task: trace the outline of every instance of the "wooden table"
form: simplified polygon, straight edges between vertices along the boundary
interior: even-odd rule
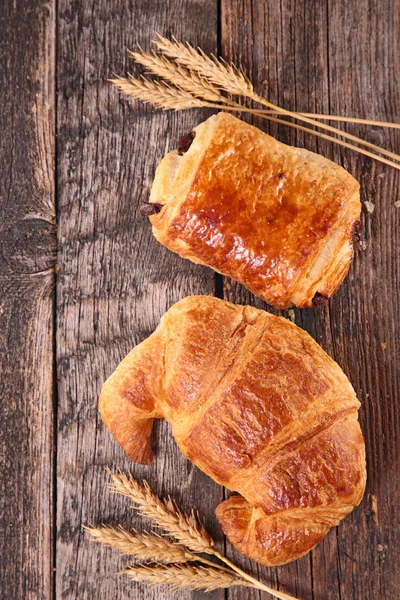
[[[160,113],[147,108],[136,110],[107,83],[107,77],[133,69],[125,48],[149,47],[155,32],[176,36],[241,64],[261,94],[289,109],[399,121],[400,91],[400,3],[395,0],[281,0],[276,2],[243,0],[3,0],[0,9],[0,327],[1,421],[0,442],[1,598],[7,600],[169,598],[170,594],[146,589],[114,574],[130,561],[89,541],[81,524],[107,522],[147,527],[149,522],[136,520],[126,501],[109,493],[105,466],[124,469],[146,478],[159,493],[174,495],[183,508],[198,507],[223,550],[262,580],[305,600],[368,600],[400,598],[400,439],[399,394],[400,304],[400,210],[393,206],[399,198],[399,172],[313,137],[271,124],[269,131],[284,142],[314,150],[346,167],[361,183],[362,200],[375,204],[375,213],[362,212],[369,248],[356,256],[347,279],[328,306],[319,310],[295,310],[295,322],[309,332],[346,371],[361,401],[360,418],[368,453],[368,483],[363,503],[311,553],[295,563],[267,570],[241,556],[225,541],[212,511],[225,493],[180,454],[165,423],[158,423],[153,439],[158,452],[151,469],[130,464],[99,419],[97,401],[101,385],[123,356],[153,331],[163,313],[179,298],[201,293],[266,307],[238,284],[173,255],[153,239],[148,221],[138,215],[139,202],[147,199],[157,163],[185,132],[211,112]],[[399,152],[400,137],[394,130],[348,125],[346,129]],[[241,588],[209,594],[182,592],[179,599],[260,599],[259,592]],[[252,121],[267,130],[265,122]]]

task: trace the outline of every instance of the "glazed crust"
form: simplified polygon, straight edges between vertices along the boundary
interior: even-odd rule
[[[150,217],[155,237],[169,249],[194,262],[203,264],[240,282],[265,301],[281,309],[293,304],[300,307],[312,306],[315,293],[327,298],[335,292],[347,273],[353,254],[352,237],[354,225],[360,215],[359,184],[347,171],[327,159],[309,151],[284,145],[268,135],[228,114],[220,113],[196,127],[194,142],[182,157],[175,151],[168,153],[158,167],[149,202],[165,205],[160,213]]]
[[[103,386],[99,406],[103,420],[131,459],[146,464],[152,460],[150,437],[153,418],[164,418],[169,422],[180,450],[202,470],[217,482],[240,494],[222,502],[216,512],[224,531],[235,546],[245,554],[266,565],[284,564],[305,554],[362,499],[366,480],[364,443],[357,418],[359,403],[351,385],[339,366],[304,332],[287,320],[248,306],[236,306],[216,298],[201,296],[186,298],[175,305],[165,314],[158,328],[150,337],[131,351]]]

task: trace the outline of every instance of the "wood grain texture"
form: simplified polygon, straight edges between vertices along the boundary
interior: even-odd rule
[[[282,127],[271,125],[270,131],[282,141],[317,151],[341,164],[360,180],[362,198],[377,205],[374,215],[362,214],[369,244],[366,252],[357,254],[346,281],[325,309],[294,311],[296,323],[308,331],[342,367],[351,380],[362,403],[360,418],[366,442],[368,466],[367,490],[362,504],[309,555],[295,563],[275,569],[253,568],[263,578],[305,600],[399,598],[400,594],[400,483],[399,479],[400,425],[398,402],[400,381],[399,364],[400,333],[399,270],[399,241],[400,211],[393,206],[399,195],[399,173],[377,163]],[[256,89],[286,108],[304,111],[351,115],[388,120],[398,120],[399,93],[399,55],[396,48],[399,34],[399,7],[394,2],[367,0],[356,2],[307,2],[253,3],[248,0],[222,0],[222,52],[225,58],[240,62],[255,84]],[[383,130],[349,125],[348,130],[393,149],[400,148],[400,135]],[[238,285],[226,280],[225,297],[230,301],[263,305]],[[240,589],[229,592],[229,598],[242,598]],[[249,598],[258,597],[253,591]]]
[[[162,156],[177,143],[178,138],[207,115],[198,113],[165,114],[141,107],[137,112],[106,80],[115,72],[121,74],[133,69],[125,48],[134,48],[137,42],[148,49],[155,32],[176,36],[200,44],[209,52],[216,51],[217,13],[215,1],[133,2],[121,0],[91,4],[61,0],[59,4],[58,99],[59,270],[57,293],[57,367],[58,371],[57,552],[56,597],[62,599],[89,598],[169,598],[170,594],[150,590],[116,574],[130,559],[92,543],[82,529],[82,523],[121,522],[128,527],[149,528],[150,524],[136,518],[125,498],[117,498],[107,490],[108,477],[104,468],[131,470],[138,478],[146,478],[158,493],[173,495],[184,510],[197,506],[205,516],[212,531],[217,527],[213,509],[221,499],[221,489],[181,456],[165,423],[157,423],[154,435],[156,458],[151,468],[139,467],[128,460],[100,421],[97,406],[101,385],[131,348],[151,333],[166,310],[177,300],[194,293],[214,294],[215,273],[173,256],[153,239],[149,222],[138,214],[139,202],[147,200],[155,168]],[[223,599],[223,591],[209,594],[182,592],[180,598]],[[207,28],[199,36],[195,23],[207,23]]]
[[[0,7],[0,241],[0,544],[0,596],[9,600],[48,600],[52,595],[53,563],[52,524],[53,502],[53,466],[54,272],[56,239],[55,231],[54,156],[54,69],[55,15],[53,1],[4,1]]]
[[[138,204],[147,198],[157,163],[183,133],[209,116],[209,112],[162,113],[141,107],[137,110],[108,85],[106,77],[133,69],[125,49],[139,42],[147,49],[155,32],[182,38],[243,65],[259,92],[286,108],[399,121],[400,96],[400,4],[394,0],[337,0],[258,2],[247,0],[99,0],[95,3],[61,0],[37,0],[4,0],[0,7],[0,301],[0,596],[12,600],[116,598],[167,599],[171,594],[150,590],[114,574],[130,561],[89,541],[80,525],[99,521],[149,528],[149,521],[137,519],[126,501],[109,493],[104,467],[121,468],[147,479],[159,494],[172,494],[183,508],[198,507],[222,549],[225,543],[213,511],[226,493],[180,454],[164,422],[155,424],[156,460],[149,469],[130,464],[99,420],[97,402],[102,383],[129,350],[153,331],[163,313],[177,300],[192,293],[217,294],[232,301],[267,307],[237,284],[171,254],[153,239],[148,221],[138,215]],[[294,310],[295,322],[308,331],[346,371],[362,403],[360,418],[367,446],[368,468],[367,492],[362,504],[309,555],[287,566],[268,570],[241,556],[226,543],[227,554],[268,583],[305,600],[367,600],[400,598],[400,477],[399,354],[400,350],[399,249],[400,211],[392,206],[399,197],[399,174],[392,169],[294,130],[253,118],[254,123],[284,142],[314,150],[343,165],[361,182],[362,199],[375,203],[374,215],[362,214],[369,244],[366,252],[357,254],[346,281],[324,310]],[[349,125],[345,129],[396,151],[400,148],[400,132]],[[240,588],[208,594],[181,592],[177,598],[199,600],[261,600],[256,590]],[[56,322],[54,318],[55,204],[58,208],[58,260]],[[55,365],[58,379],[57,398],[53,392]]]

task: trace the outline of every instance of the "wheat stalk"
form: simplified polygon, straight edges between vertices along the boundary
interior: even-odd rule
[[[364,146],[382,154],[392,159],[400,161],[400,155],[387,150],[354,135],[329,125],[323,123],[299,113],[290,111],[283,109],[272,103],[266,100],[254,92],[250,97],[250,98],[255,101],[274,110],[276,114],[293,118],[323,129],[341,136]],[[376,155],[362,151],[358,148],[357,150],[362,153],[373,158],[377,158]],[[326,139],[334,139],[337,143],[337,139],[330,136]],[[309,132],[312,131],[307,128],[302,130]],[[393,162],[391,166],[395,166]]]
[[[182,90],[190,93],[196,97],[208,102],[219,102],[234,107],[240,108],[246,112],[262,115],[279,115],[280,113],[274,110],[256,109],[250,109],[222,95],[217,88],[206,78],[201,76],[198,72],[190,70],[162,55],[157,55],[154,51],[147,53],[140,48],[138,52],[127,51],[137,63],[146,67],[149,74],[153,74],[163,78]],[[330,115],[299,112],[300,115],[316,119],[362,124],[366,125],[400,129],[400,124],[382,121],[334,115]],[[118,86],[122,82],[130,82],[120,77],[115,80],[110,80]],[[159,36],[160,40],[169,43],[166,39]],[[232,65],[231,69],[241,72]],[[226,79],[226,65],[223,69]],[[186,46],[176,41],[186,50]],[[237,83],[237,77],[231,83]],[[121,90],[130,94],[129,90]],[[212,61],[214,67],[216,59]],[[190,104],[187,108],[193,108]],[[167,98],[170,100],[170,93]],[[193,53],[194,49],[190,47]]]
[[[171,498],[162,501],[145,482],[142,487],[133,477],[122,473],[114,474],[107,469],[112,478],[112,489],[133,501],[139,513],[154,520],[157,527],[162,527],[165,533],[182,542],[178,544],[154,534],[132,534],[124,529],[104,526],[100,528],[88,527],[84,528],[98,541],[118,549],[122,554],[132,554],[140,561],[152,560],[155,564],[145,565],[134,565],[123,571],[136,581],[142,582],[154,587],[164,585],[173,591],[186,587],[193,590],[202,588],[206,591],[240,585],[263,590],[282,600],[297,600],[288,594],[272,589],[246,573],[215,549],[214,541],[192,510],[189,515],[182,512]],[[201,552],[213,555],[227,566],[226,567],[199,556]],[[201,562],[207,566],[195,564]]]
[[[151,561],[168,564],[171,563],[184,563],[190,561],[196,560],[195,555],[183,547],[163,537],[157,535],[145,533],[131,533],[120,526],[116,528],[109,526],[104,526],[100,528],[90,527],[85,526],[85,530],[94,537],[95,540],[118,550],[125,555],[131,555],[140,561]]]
[[[296,119],[343,137],[371,149],[392,159],[400,161],[400,156],[387,150],[381,148],[367,141],[329,125],[298,113],[284,109],[264,99],[255,92],[251,83],[236,66],[214,56],[209,57],[200,49],[193,48],[190,44],[178,42],[174,37],[172,42],[159,35],[153,42],[164,55],[171,58],[188,69],[199,73],[220,89],[228,93],[246,97],[273,110],[278,114]],[[373,158],[377,157],[364,151],[362,153]],[[390,164],[395,167],[395,162]],[[307,129],[307,133],[313,131]],[[400,169],[400,164],[396,168]]]
[[[173,565],[166,567],[160,565],[152,566],[140,566],[132,565],[122,572],[128,575],[134,580],[145,583],[151,587],[166,586],[169,591],[176,591],[185,588],[192,590],[202,590],[209,592],[217,589],[226,588],[239,585],[251,587],[255,587],[253,583],[244,581],[242,578],[238,578],[235,573],[222,572],[218,569],[193,565]]]
[[[134,98],[139,99],[146,103],[152,103],[158,108],[165,110],[175,109],[176,110],[182,110],[194,108],[215,108],[226,111],[243,112],[257,115],[269,121],[284,125],[327,140],[355,151],[361,154],[377,160],[387,165],[400,170],[400,164],[394,162],[371,152],[357,147],[352,144],[331,136],[279,118],[271,116],[271,114],[282,115],[272,111],[266,111],[255,109],[249,109],[239,104],[233,105],[228,104],[226,105],[208,102],[200,99],[181,89],[159,82],[155,82],[142,79],[136,79],[130,76],[129,79],[119,77],[109,80],[113,83],[124,93]],[[383,150],[372,145],[378,152]],[[400,156],[394,155],[396,159],[400,160]]]
[[[205,528],[199,521],[194,511],[189,515],[182,513],[171,499],[164,501],[157,497],[145,481],[142,487],[131,475],[129,477],[122,473],[114,474],[110,472],[113,482],[112,489],[116,492],[126,496],[137,505],[136,509],[140,514],[153,520],[157,526],[165,531],[188,548],[194,552],[212,553],[214,541]]]
[[[173,569],[179,569],[182,576],[181,581],[189,582],[182,586],[200,585],[200,580],[191,569],[203,574],[210,572],[210,576],[215,580],[219,572],[219,587],[229,587],[220,583],[223,581],[228,582],[228,575],[232,583],[228,585],[241,585],[254,587],[265,591],[282,600],[296,600],[293,596],[272,589],[246,573],[215,549],[215,543],[213,539],[201,523],[193,509],[189,515],[182,512],[170,497],[166,500],[162,500],[154,493],[145,481],[142,487],[131,475],[127,476],[123,473],[114,474],[107,468],[112,480],[111,489],[115,492],[126,496],[138,506],[133,507],[142,515],[153,520],[156,526],[163,529],[165,533],[181,542],[180,548],[186,545],[192,561],[201,562],[207,565],[206,570],[203,566],[186,564],[182,566],[172,564],[164,567],[158,564],[145,567],[131,566],[126,572],[137,580],[154,585],[169,585],[169,580],[178,581],[173,575],[178,573]],[[113,543],[111,545],[109,534],[105,538],[105,543],[118,548],[120,542],[115,540],[115,529],[109,528]],[[225,567],[199,556],[200,552],[213,555],[226,565]],[[203,587],[191,589],[212,589],[205,587],[207,580],[202,577]],[[97,538],[101,541],[98,533],[95,529]],[[191,573],[190,577],[186,576]]]

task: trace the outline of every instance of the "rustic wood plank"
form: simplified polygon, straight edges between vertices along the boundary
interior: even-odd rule
[[[106,80],[113,72],[122,73],[133,68],[125,50],[139,42],[147,48],[155,32],[170,34],[201,44],[209,52],[216,51],[217,3],[205,1],[189,2],[179,0],[160,3],[120,0],[90,4],[60,0],[59,5],[58,101],[59,271],[57,294],[58,320],[57,355],[59,388],[58,432],[57,559],[56,598],[169,598],[170,594],[150,590],[115,575],[130,559],[121,559],[114,551],[92,544],[81,528],[82,524],[116,521],[141,528],[126,500],[109,494],[105,466],[130,470],[138,477],[145,477],[158,493],[174,495],[183,508],[197,507],[207,518],[207,524],[222,538],[221,530],[217,529],[213,510],[221,498],[221,489],[180,454],[165,423],[157,423],[153,439],[158,452],[151,468],[139,467],[128,461],[101,422],[97,410],[97,401],[101,385],[128,351],[153,331],[163,313],[176,301],[187,295],[197,293],[214,294],[215,273],[183,260],[164,249],[152,237],[149,222],[138,215],[139,202],[147,199],[156,165],[168,149],[174,147],[178,138],[205,117],[205,113],[164,114],[145,108],[135,111],[128,100],[119,96]],[[206,598],[203,594],[181,593],[181,598]],[[224,592],[206,595],[209,600],[223,599]]]
[[[367,251],[356,256],[347,279],[328,307],[319,311],[295,310],[296,323],[306,329],[343,368],[351,380],[362,403],[360,418],[366,442],[368,462],[368,485],[363,503],[307,557],[289,565],[275,569],[252,569],[264,578],[304,599],[357,599],[394,598],[400,595],[400,527],[398,515],[400,510],[400,483],[398,475],[400,448],[399,390],[400,304],[398,291],[400,266],[398,243],[400,211],[392,206],[399,197],[399,177],[397,172],[350,152],[334,148],[327,142],[317,143],[315,138],[271,125],[270,131],[282,141],[307,147],[339,162],[361,181],[363,199],[377,204],[374,215],[363,214],[369,245]],[[225,58],[241,62],[259,90],[272,100],[289,109],[361,116],[385,120],[398,120],[400,70],[397,42],[400,33],[398,4],[390,0],[379,2],[372,0],[309,3],[304,1],[286,0],[276,3],[253,3],[249,0],[222,0],[222,52]],[[348,130],[394,149],[400,149],[400,135],[372,128],[348,126]],[[237,284],[225,281],[225,297],[235,302],[263,305]],[[229,598],[240,598],[240,591],[229,592]]]
[[[0,409],[0,596],[9,600],[46,600],[52,597],[53,563],[52,549],[53,487],[53,366],[55,229],[54,154],[54,41],[55,14],[53,1],[5,1],[0,6],[0,159],[2,169],[0,184],[0,395],[2,399]]]

